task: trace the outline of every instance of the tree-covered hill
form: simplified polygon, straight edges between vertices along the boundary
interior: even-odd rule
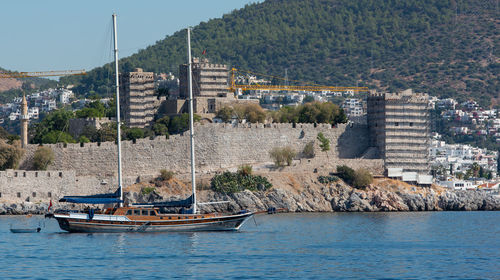
[[[320,84],[343,86],[367,86],[371,88],[390,91],[411,88],[438,96],[473,97],[485,104],[494,104],[499,101],[500,43],[500,21],[498,1],[494,0],[269,0],[262,3],[248,5],[220,18],[201,23],[192,30],[193,56],[200,56],[205,49],[206,55],[213,63],[225,63],[238,68],[274,75],[283,76],[286,68],[290,79],[315,82]],[[180,31],[129,57],[121,59],[120,70],[131,70],[135,67],[141,67],[146,71],[178,73],[178,64],[185,62],[186,44],[185,31]],[[63,83],[75,83],[80,94],[96,91],[102,94],[112,93],[112,66],[108,64],[90,71],[87,76],[62,78]]]
[[[29,93],[32,91],[40,89],[45,89],[51,87],[55,87],[57,84],[57,82],[53,80],[44,78],[30,77],[32,78],[22,78],[18,79],[14,78],[0,78],[0,103],[10,102],[13,98],[18,96],[22,96],[23,92]],[[0,72],[10,72],[10,71],[0,68]]]

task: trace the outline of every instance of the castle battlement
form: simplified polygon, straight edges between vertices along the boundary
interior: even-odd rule
[[[197,123],[195,128],[196,162],[199,167],[200,172],[213,171],[245,164],[253,164],[272,163],[269,153],[273,148],[289,146],[299,154],[303,151],[305,145],[311,142],[315,143],[316,155],[320,157],[326,157],[326,153],[320,150],[317,138],[318,133],[322,132],[330,141],[331,149],[328,153],[328,158],[332,160],[343,156],[355,157],[363,152],[368,146],[368,142],[366,126],[354,126],[343,124],[333,126],[329,124],[288,123],[255,124]],[[122,164],[124,176],[137,176],[158,174],[160,169],[165,169],[180,173],[188,172],[190,166],[189,149],[189,131],[178,135],[173,135],[168,138],[164,136],[158,136],[152,139],[146,138],[133,141],[122,141]],[[115,142],[104,142],[100,143],[68,144],[61,143],[43,145],[49,147],[54,151],[55,159],[48,169],[61,170],[74,170],[77,176],[105,176],[116,173],[117,167],[117,147]],[[39,145],[28,145],[21,167],[30,169],[30,161]]]
[[[71,170],[61,170],[39,171],[17,170],[8,169],[4,171],[0,171],[0,178],[23,178],[32,179],[36,178],[41,180],[45,178],[56,178],[75,177],[75,171]]]
[[[367,126],[342,124],[335,126],[327,124],[298,124],[284,123],[262,124],[232,124],[212,123],[204,124],[198,123],[195,128],[196,162],[199,173],[214,172],[247,164],[256,165],[273,164],[268,152],[275,148],[288,146],[296,151],[298,160],[303,160],[300,155],[308,143],[313,143],[316,154],[314,161],[325,166],[332,166],[346,164],[356,169],[360,167],[368,168],[380,174],[382,169],[383,160],[361,159],[359,157],[369,145]],[[116,190],[117,154],[117,146],[113,141],[100,143],[70,144],[44,144],[53,150],[55,158],[48,171],[36,171],[14,170],[0,171],[0,203],[25,202],[45,202],[57,199],[65,195],[83,195],[101,193]],[[190,166],[189,132],[168,137],[162,136],[122,142],[122,167],[125,185],[158,176],[161,168],[181,174],[188,174]],[[30,169],[33,156],[39,145],[28,145],[20,168]],[[331,150],[327,152],[321,151],[317,137],[320,131],[330,140]]]
[[[265,124],[259,123],[255,124],[251,123],[244,124],[212,123],[195,123],[195,133],[200,134],[197,129],[214,131],[212,130],[220,130],[221,133],[227,132],[232,130],[236,131],[241,130],[248,132],[255,129],[280,130],[301,130],[305,129],[310,130],[336,130],[341,131],[345,130],[346,124],[337,124],[335,127],[330,124],[294,123],[277,123]],[[171,135],[167,138],[166,136],[156,136],[153,138],[148,138],[136,139],[135,142],[131,140],[122,140],[122,145],[148,145],[158,143],[172,143],[190,136],[188,131],[180,134]],[[57,149],[87,149],[92,148],[99,149],[116,148],[116,142],[110,141],[105,142],[73,143],[42,144],[46,146]],[[40,144],[28,144],[28,149],[36,149]]]

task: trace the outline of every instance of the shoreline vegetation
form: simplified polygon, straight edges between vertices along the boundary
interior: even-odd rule
[[[255,174],[268,179],[272,186],[259,187],[259,180],[253,191],[248,189],[225,193],[214,191],[210,185],[211,176],[200,179],[198,196],[200,201],[229,201],[229,203],[204,205],[199,209],[203,212],[226,212],[243,210],[262,211],[272,207],[277,209],[284,208],[291,212],[394,212],[417,211],[496,211],[500,210],[500,196],[482,190],[456,191],[433,185],[429,187],[418,187],[399,181],[386,178],[377,178],[369,185],[363,188],[355,188],[340,180],[326,180],[318,173],[272,171]],[[126,188],[126,202],[149,202],[184,198],[188,196],[190,191],[189,183],[184,182],[174,177],[170,177],[166,180],[160,178],[147,183],[140,183],[132,185]],[[43,214],[47,213],[48,203],[25,202],[18,204],[0,203],[0,215],[10,215]],[[53,209],[74,208],[74,205],[60,204],[53,200]]]

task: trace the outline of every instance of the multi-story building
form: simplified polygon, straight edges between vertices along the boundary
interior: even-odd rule
[[[127,126],[142,128],[150,125],[154,118],[156,112],[159,107],[161,102],[158,98],[155,92],[154,73],[152,72],[145,72],[140,68],[136,68],[134,72],[128,72],[120,75],[120,109],[123,120]]]
[[[206,97],[227,97],[230,93],[228,89],[228,73],[229,73],[227,65],[223,64],[212,64],[206,59],[201,61],[197,58],[193,58],[192,69],[192,84],[193,97],[203,96]],[[188,92],[187,71],[188,65],[184,64],[180,66],[180,78],[180,98],[188,98],[189,93]]]
[[[225,104],[236,102],[234,94],[229,91],[228,78],[229,71],[227,65],[223,64],[211,64],[207,59],[201,60],[197,58],[193,58],[192,69],[192,89],[194,101],[193,104],[193,112],[199,114],[213,114]],[[179,99],[187,100],[189,96],[188,85],[188,65],[184,64],[179,66]]]
[[[471,146],[464,144],[447,144],[443,141],[437,140],[431,140],[430,157],[431,162],[434,167],[441,167],[447,170],[451,174],[458,172],[464,173],[475,163],[486,170],[491,171],[493,176],[496,176],[498,152]]]
[[[350,98],[346,98],[348,99],[345,99],[342,105],[342,107],[347,115],[350,117],[354,117],[363,115],[363,101],[360,99]]]
[[[370,135],[371,146],[377,147],[380,154],[384,160],[386,170],[392,169],[402,169],[403,172],[415,172],[421,174],[428,174],[430,170],[429,163],[430,128],[429,109],[429,98],[427,94],[419,93],[413,93],[411,88],[402,92],[394,93],[381,93],[371,92],[367,99],[367,116]]]
[[[39,108],[37,107],[29,107],[28,110],[28,115],[30,119],[38,119],[39,117]]]
[[[70,90],[62,88],[61,89],[57,89],[56,91],[59,95],[59,102],[63,104],[68,104],[73,96],[74,98],[74,93]]]

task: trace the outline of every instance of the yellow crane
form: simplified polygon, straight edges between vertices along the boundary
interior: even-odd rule
[[[335,91],[337,92],[342,91],[365,92],[369,91],[368,87],[343,87],[333,86],[311,85],[302,86],[288,85],[272,85],[250,84],[236,84],[235,78],[236,72],[243,72],[251,74],[270,77],[284,80],[283,78],[279,77],[256,73],[248,71],[239,70],[235,68],[231,68],[231,74],[230,85],[229,90],[236,92],[237,89],[246,90],[259,90],[280,91],[284,91],[288,90],[293,91]]]
[[[65,70],[61,71],[51,71],[29,72],[0,72],[0,78],[16,78],[37,77],[61,76],[82,75],[86,75],[86,71],[84,70]]]

